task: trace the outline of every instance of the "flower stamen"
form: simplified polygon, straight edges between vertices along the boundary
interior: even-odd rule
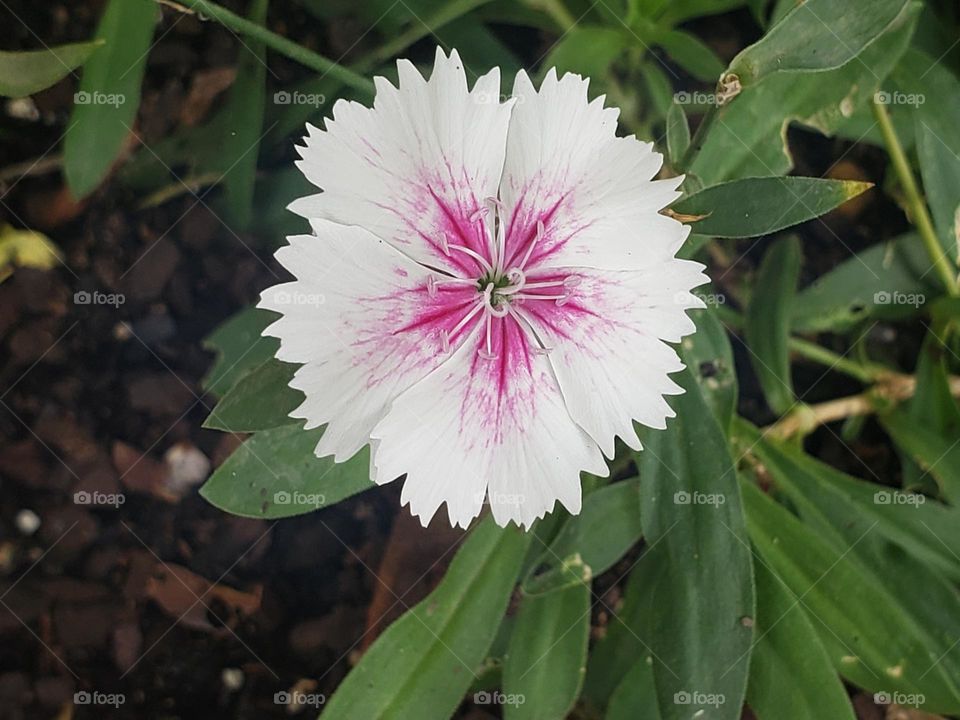
[[[439,333],[442,347],[444,352],[449,352],[450,348],[450,339],[454,336],[479,312],[485,307],[485,301],[479,301],[474,306],[457,324],[451,331],[441,329]]]
[[[533,250],[537,243],[541,240],[545,233],[545,227],[543,221],[538,219],[537,224],[537,228],[535,237],[531,241],[518,267],[521,271],[525,267],[531,256]]]
[[[457,250],[471,257],[479,263],[487,273],[493,274],[493,269],[489,262],[481,255],[471,249],[461,245],[451,244],[448,241],[445,233],[441,231],[439,239],[441,249],[445,255],[450,256],[452,250]]]

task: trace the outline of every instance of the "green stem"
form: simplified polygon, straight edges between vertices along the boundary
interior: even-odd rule
[[[685,173],[691,166],[702,148],[708,133],[717,118],[719,110],[719,105],[715,103],[710,106],[697,128],[686,151],[680,161],[679,169]]]
[[[955,296],[960,294],[956,277],[948,258],[937,238],[931,218],[916,181],[901,143],[885,106],[874,100],[872,104],[873,112],[881,131],[890,158],[905,194],[910,219],[917,229],[928,253],[949,294]]]
[[[798,337],[790,337],[788,341],[789,349],[802,357],[843,373],[865,384],[870,384],[882,377],[890,374],[890,370],[880,365],[858,363],[817,344]],[[745,320],[741,314],[734,310],[725,306],[716,306],[715,311],[722,322],[735,329],[742,329]]]
[[[214,20],[237,33],[261,42],[273,50],[318,72],[331,76],[371,97],[373,96],[374,86],[371,80],[329,59],[238,15],[227,9],[207,0],[177,0],[173,7],[182,6]]]

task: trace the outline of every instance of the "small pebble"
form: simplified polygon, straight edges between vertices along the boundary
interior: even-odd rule
[[[41,521],[38,515],[33,511],[29,509],[23,509],[17,513],[15,520],[15,524],[18,530],[25,536],[31,536],[40,528]]]
[[[221,678],[223,686],[230,692],[234,692],[238,690],[243,686],[245,678],[243,671],[238,668],[224,668],[221,673]]]

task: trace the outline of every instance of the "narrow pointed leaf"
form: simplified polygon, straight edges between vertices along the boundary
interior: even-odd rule
[[[847,694],[803,607],[795,597],[761,561],[756,561],[757,604],[756,645],[753,654],[747,693],[747,702],[759,720],[856,720]]]
[[[643,432],[644,450],[635,455],[643,489],[641,500],[643,530],[651,555],[664,557],[665,572],[657,586],[650,623],[649,648],[654,657],[653,670],[661,712],[666,720],[681,720],[701,709],[717,720],[739,718],[748,671],[752,631],[744,619],[754,617],[752,566],[735,474],[726,439],[688,368],[674,376],[686,392],[671,401],[678,415],[664,431]],[[674,703],[676,694],[692,699],[687,705]],[[713,703],[720,695],[726,700],[717,707]],[[707,594],[697,588],[712,588]]]
[[[682,106],[678,102],[671,103],[666,119],[666,135],[669,158],[673,167],[678,167],[681,160],[688,149],[691,139],[691,134],[688,121]]]
[[[78,92],[64,139],[64,170],[69,189],[75,197],[82,198],[95,189],[105,177],[134,127],[146,61],[158,14],[158,6],[151,0],[109,0],[97,29],[95,39],[106,44],[84,64]]]
[[[259,146],[265,107],[265,48],[261,42],[247,40],[240,44],[236,79],[229,92],[226,104],[226,122],[228,134],[216,147],[216,169],[223,174],[224,198],[228,218],[237,230],[244,230],[250,225],[253,211],[253,198]],[[248,19],[258,24],[264,24],[269,0],[251,0]]]
[[[651,663],[644,657],[634,663],[611,695],[605,720],[635,720],[640,717],[646,720],[663,720],[659,711],[655,685]]]
[[[762,461],[775,485],[797,503],[809,503],[841,527],[867,529],[901,546],[918,560],[937,568],[939,572],[954,580],[960,580],[960,509],[951,507],[914,493],[905,493],[849,476],[787,444],[763,439],[758,430],[742,421],[736,424],[736,433],[745,439],[745,446]]]
[[[899,447],[909,455],[918,465],[922,474],[915,482],[922,483],[923,475],[928,475],[933,478],[945,498],[956,506],[960,504],[960,443],[955,435],[947,436],[933,429],[925,427],[899,408],[881,416],[881,423]],[[956,520],[960,524],[960,514]],[[955,549],[960,553],[960,545]]]
[[[590,608],[591,596],[589,583],[578,583],[556,593],[522,597],[503,670],[503,691],[507,702],[503,708],[505,720],[549,720],[566,717],[579,695],[585,671],[591,616]]]
[[[769,406],[778,414],[786,413],[795,402],[789,355],[790,320],[801,263],[799,240],[795,237],[787,237],[771,246],[764,257],[757,276],[746,315],[745,332],[748,346],[751,352],[751,360]]]
[[[89,42],[69,44],[41,50],[12,52],[0,51],[0,96],[19,98],[33,94],[54,85],[84,63],[92,54],[104,44],[101,39]]]
[[[652,697],[653,707],[658,703],[653,674],[654,656],[651,649],[651,623],[655,621],[654,606],[657,601],[656,590],[665,576],[669,559],[666,555],[646,551],[630,571],[623,594],[623,603],[612,616],[605,633],[590,652],[583,694],[585,704],[598,715],[613,701],[612,695],[626,682],[632,667],[639,662],[645,663],[650,685],[646,698]],[[649,699],[644,699],[643,704],[650,704]]]
[[[450,717],[462,701],[464,693],[475,679],[474,669],[480,665],[493,641],[513,590],[530,535],[514,527],[500,528],[488,517],[472,531],[456,555],[440,585],[426,598],[389,627],[373,644],[331,697],[322,714],[324,720],[356,719],[377,720],[388,718]]]
[[[800,291],[792,307],[791,328],[799,332],[846,331],[867,318],[900,319],[916,314],[934,291],[929,271],[930,263],[919,237],[912,233],[873,246],[844,261]]]
[[[766,235],[821,216],[869,189],[873,184],[864,182],[798,177],[759,177],[740,179],[709,187],[676,203],[672,208],[675,212],[688,215],[704,215],[704,219],[691,223],[695,232],[718,237],[739,238]]]
[[[852,552],[856,545],[839,545],[805,525],[787,510],[766,496],[753,483],[743,482],[742,488],[751,539],[768,567],[790,590],[815,622],[824,626],[821,638],[836,669],[846,678],[872,692],[903,693],[924,699],[923,708],[933,712],[954,713],[960,709],[960,696],[956,681],[938,657],[950,651],[947,639],[936,639],[922,628],[914,618],[914,610],[901,604],[880,578],[872,574]],[[866,539],[872,531],[869,527],[859,536]]]

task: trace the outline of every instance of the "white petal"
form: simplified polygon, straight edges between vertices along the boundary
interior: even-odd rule
[[[305,401],[291,416],[307,419],[306,428],[329,424],[316,450],[319,456],[334,454],[337,461],[347,460],[369,440],[370,430],[384,414],[391,400],[450,356],[442,347],[439,330],[451,331],[476,300],[476,288],[461,286],[439,289],[433,298],[427,290],[428,271],[361,228],[341,226],[327,221],[313,221],[318,235],[289,237],[290,244],[277,252],[277,258],[298,280],[266,289],[258,306],[284,314],[263,332],[281,339],[278,359],[302,364],[290,385],[305,392]],[[450,340],[454,346],[465,338],[474,325],[470,322]]]
[[[532,353],[528,335],[511,317],[496,321],[491,334],[495,360],[482,359],[477,353],[486,340],[482,327],[443,365],[398,397],[385,417],[373,430],[376,482],[386,483],[406,473],[401,501],[410,503],[412,512],[426,525],[445,501],[451,523],[466,527],[479,513],[486,494],[497,524],[504,525],[511,521],[526,527],[553,508],[557,499],[574,514],[580,510],[580,470],[602,475],[608,471],[596,444],[570,419],[546,356]]]
[[[531,253],[531,264],[548,261],[551,266],[577,266],[620,270],[645,268],[672,257],[690,232],[687,227],[658,213],[681,195],[676,190],[683,178],[652,181],[662,165],[662,156],[652,151],[652,144],[615,136],[619,110],[603,107],[604,96],[588,102],[586,79],[568,73],[560,80],[551,69],[537,93],[524,71],[517,74],[513,92],[516,102],[510,122],[503,179],[500,190],[507,220],[507,256],[518,260],[536,235],[538,219],[547,231]]]
[[[310,127],[298,165],[309,180],[325,192],[295,201],[289,209],[308,218],[325,218],[344,224],[362,226],[417,261],[456,273],[473,272],[477,264],[467,255],[442,251],[441,232],[446,234],[448,243],[464,245],[478,252],[487,250],[487,235],[472,217],[478,209],[490,207],[486,199],[496,195],[502,168],[511,105],[501,103],[499,69],[495,69],[479,79],[469,93],[462,64],[456,50],[447,58],[438,48],[433,73],[427,82],[409,61],[399,60],[399,90],[382,78],[376,78],[377,95],[372,110],[354,102],[338,101],[324,131]]]
[[[676,259],[645,271],[612,272],[578,268],[553,271],[556,277],[575,276],[580,278],[569,300],[561,306],[549,301],[526,301],[522,311],[545,346],[552,348],[549,355],[571,416],[598,443],[608,457],[614,457],[614,436],[618,436],[630,447],[640,450],[640,442],[632,421],[663,430],[667,418],[675,415],[662,396],[683,392],[667,375],[684,367],[673,348],[666,344],[694,332],[695,326],[684,311],[704,304],[690,290],[708,281],[699,263]]]

